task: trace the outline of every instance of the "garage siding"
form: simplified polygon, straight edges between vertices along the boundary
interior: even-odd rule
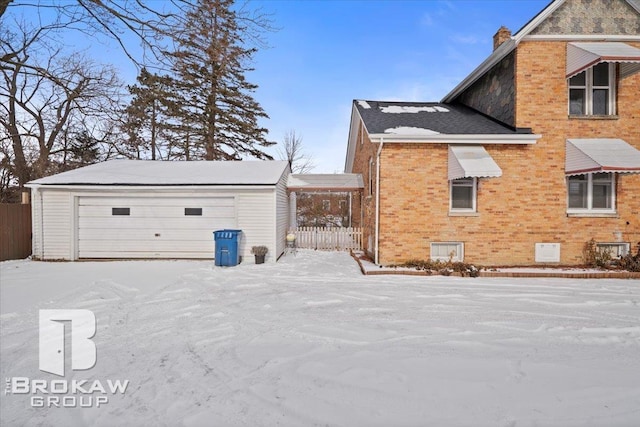
[[[276,250],[275,243],[275,225],[273,215],[275,208],[275,199],[273,195],[273,189],[269,189],[268,191],[245,194],[239,194],[237,198],[238,216],[238,228],[243,231],[241,243],[239,250],[245,260],[253,259],[251,252],[251,247],[261,245],[268,246],[269,252],[266,257],[266,261],[275,261],[274,254]]]
[[[42,259],[48,260],[59,259],[74,260],[80,255],[86,257],[103,257],[92,253],[79,254],[82,247],[81,239],[89,238],[93,241],[109,237],[102,228],[103,236],[99,234],[101,220],[97,218],[90,219],[92,215],[104,215],[95,211],[96,207],[84,206],[82,201],[87,199],[126,198],[154,200],[177,198],[181,200],[178,213],[184,214],[183,207],[200,207],[203,201],[213,198],[233,197],[235,204],[235,223],[217,224],[223,228],[237,228],[243,231],[239,251],[245,262],[252,260],[251,246],[264,245],[269,248],[268,261],[275,261],[283,247],[278,241],[284,242],[284,236],[280,239],[276,237],[283,230],[286,234],[286,224],[284,228],[281,217],[277,222],[274,213],[286,212],[286,206],[276,206],[276,200],[282,199],[282,193],[276,198],[276,188],[272,186],[262,189],[222,189],[217,190],[191,189],[180,190],[132,189],[125,191],[115,190],[53,189],[40,187],[34,191],[33,216],[33,237],[34,255],[42,253]],[[196,256],[178,252],[166,252],[161,256],[140,254],[115,245],[107,248],[118,252],[117,258],[156,257],[177,258],[213,258],[214,248],[212,231],[217,227],[213,222],[206,232],[207,248],[199,247],[202,255]],[[86,225],[92,222],[96,230],[87,234]],[[176,230],[158,232],[174,238]],[[127,207],[125,206],[112,206],[109,202],[106,207],[110,215],[112,207]],[[133,227],[132,234],[145,233]],[[39,204],[40,193],[43,201],[43,206]],[[146,220],[141,219],[141,229]],[[192,232],[185,230],[185,235]],[[82,219],[77,215],[83,213]]]
[[[276,223],[276,240],[277,256],[280,256],[284,252],[286,243],[286,236],[289,226],[289,198],[287,192],[287,184],[289,173],[289,168],[287,167],[276,187],[275,198],[276,196],[276,209],[275,213]]]
[[[42,217],[43,249],[43,259],[50,260],[67,259],[71,259],[72,225],[72,216],[73,212],[72,199],[67,191],[43,191],[42,196],[42,202],[44,207]],[[41,220],[38,214],[38,220]]]

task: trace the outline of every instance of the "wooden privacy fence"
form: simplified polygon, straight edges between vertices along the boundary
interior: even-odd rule
[[[324,250],[359,250],[362,246],[362,228],[324,227],[299,227],[289,232],[296,235],[296,247],[301,248]]]
[[[31,238],[31,206],[28,204],[3,204],[0,204],[0,261],[15,259],[22,259],[28,257],[32,253]]]

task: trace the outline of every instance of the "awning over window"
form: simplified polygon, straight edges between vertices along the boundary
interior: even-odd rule
[[[624,78],[640,71],[640,49],[621,42],[575,42],[567,44],[567,54],[566,77],[569,78],[601,62],[615,62],[620,63],[620,78]]]
[[[565,171],[567,175],[575,175],[593,172],[639,173],[640,173],[640,151],[621,139],[569,139],[566,143],[566,150]]]
[[[453,180],[462,178],[477,177],[501,177],[502,171],[485,149],[483,146],[466,146],[450,145],[448,157],[448,179]]]

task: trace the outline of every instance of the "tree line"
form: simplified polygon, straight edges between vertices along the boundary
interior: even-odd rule
[[[247,80],[255,53],[265,45],[265,34],[274,30],[270,16],[232,0],[173,0],[166,2],[135,0],[87,0],[39,2],[35,0],[0,0],[0,188],[3,201],[30,180],[115,157],[157,160],[238,160],[246,158],[273,159],[265,149],[275,144],[267,138],[268,131],[259,123],[269,117],[254,97],[257,86]],[[113,66],[99,62],[92,55],[101,50],[104,39],[114,42],[138,68],[136,83],[125,87]],[[90,51],[75,51],[66,46],[72,36],[95,40]],[[143,53],[135,54],[138,44]]]

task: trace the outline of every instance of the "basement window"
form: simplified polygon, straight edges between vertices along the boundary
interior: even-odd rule
[[[112,208],[112,216],[129,216],[130,214],[130,208],[129,208],[116,207]]]
[[[447,261],[462,262],[464,258],[464,243],[460,242],[436,242],[430,244],[431,260]]]
[[[596,246],[598,250],[602,253],[607,253],[614,259],[620,258],[625,256],[629,253],[630,247],[630,243],[622,243],[614,242],[612,243],[597,243]]]
[[[184,211],[184,215],[187,216],[202,216],[202,213],[203,209],[201,208],[185,208]]]

